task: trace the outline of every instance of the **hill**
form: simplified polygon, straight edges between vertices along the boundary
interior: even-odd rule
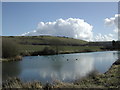
[[[54,44],[63,45],[69,45],[76,46],[86,44],[89,42],[77,39],[70,38],[66,37],[62,37],[48,36],[3,36],[3,38],[8,38],[20,44],[25,45],[56,45]]]
[[[69,53],[84,52],[94,51],[98,51],[102,50],[100,48],[102,47],[96,46],[89,46],[89,42],[82,40],[65,37],[61,37],[49,36],[2,36],[2,40],[5,42],[8,42],[8,40],[10,44],[7,45],[9,46],[12,42],[16,43],[17,47],[18,47],[17,50],[19,51],[20,55],[24,56],[27,55],[39,55],[43,54],[43,55],[64,53]],[[8,51],[9,53],[9,50]]]

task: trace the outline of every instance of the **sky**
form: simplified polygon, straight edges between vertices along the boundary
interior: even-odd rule
[[[117,39],[117,34],[115,34],[117,31],[117,29],[114,22],[116,20],[118,11],[118,3],[116,2],[3,2],[2,5],[2,35],[5,36],[27,35],[45,35],[62,36],[66,36],[89,41],[108,41],[113,39]]]

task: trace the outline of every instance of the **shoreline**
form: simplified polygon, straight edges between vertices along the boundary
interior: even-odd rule
[[[23,57],[28,56],[39,56],[37,55],[41,56],[54,55],[64,54],[68,54],[81,53],[87,53],[96,52],[109,51],[115,51],[113,50],[98,50],[96,51],[79,51],[81,52],[74,51],[76,52],[72,51],[73,52],[69,51],[61,52],[57,54],[32,54],[21,56],[23,55],[19,55],[15,57],[11,58],[2,58],[1,57],[0,62],[7,62],[14,61],[18,61],[22,60]],[[33,51],[33,53],[34,53],[34,52]]]
[[[47,83],[44,85],[39,81],[34,81],[25,83],[19,78],[13,77],[15,78],[11,78],[3,82],[3,88],[42,88],[43,90],[47,88],[47,89],[58,88],[120,88],[120,79],[119,81],[120,77],[119,74],[118,69],[120,69],[120,59],[116,61],[115,61],[109,69],[109,70],[102,74],[100,73],[94,73],[92,74],[87,77],[86,77],[81,80],[77,80],[72,83],[63,82],[59,81],[57,81],[53,84],[49,83]]]

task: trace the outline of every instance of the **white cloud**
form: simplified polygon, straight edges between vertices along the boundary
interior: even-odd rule
[[[106,18],[105,20],[105,24],[108,25],[113,25],[114,23],[114,18],[109,18],[111,19]]]
[[[119,29],[120,31],[120,24],[119,26],[120,22],[120,19],[119,21],[120,17],[120,14],[115,14],[115,16],[110,18],[106,18],[105,21],[105,25],[112,26],[116,27],[115,28],[115,30],[113,31],[118,32]]]
[[[113,30],[115,33],[118,33],[118,29],[117,28]]]
[[[33,30],[33,31],[22,34],[22,35],[31,36],[44,35],[59,36],[65,36],[74,38],[79,39],[85,40],[88,41],[106,41],[117,40],[118,37],[120,40],[120,35],[118,35],[118,31],[120,31],[120,21],[118,19],[120,18],[120,14],[115,14],[115,16],[110,18],[106,18],[104,21],[105,25],[110,26],[114,26],[113,34],[112,31],[110,34],[104,35],[103,35],[100,33],[93,37],[93,26],[89,24],[82,19],[70,18],[63,20],[65,19],[57,19],[56,21],[50,22],[39,22],[38,26],[37,26],[36,30]]]
[[[94,37],[94,41],[106,41],[117,40],[119,36],[120,39],[118,32],[119,30],[120,32],[120,24],[119,26],[120,22],[120,19],[119,21],[120,15],[120,14],[115,14],[115,16],[110,18],[106,18],[104,21],[105,25],[109,27],[114,26],[114,29],[112,35],[111,33],[106,35],[103,35],[100,33]]]
[[[100,33],[99,34],[95,36],[94,41],[110,41],[115,40],[113,34],[103,35]]]
[[[84,21],[85,20],[73,18],[69,18],[67,19],[59,19],[53,22],[40,22],[38,25],[36,30],[22,34],[23,35],[30,36],[45,35],[60,36],[65,36],[74,38],[78,39],[87,40],[87,41],[92,40],[93,36],[93,31],[92,33],[93,26]]]

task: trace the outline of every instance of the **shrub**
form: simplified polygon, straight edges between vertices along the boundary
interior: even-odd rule
[[[42,54],[56,54],[55,50],[51,49],[47,47],[45,47],[42,52]]]
[[[52,49],[48,47],[46,47],[41,51],[37,51],[32,53],[31,55],[35,56],[38,55],[51,55],[56,54],[55,50]]]
[[[2,57],[5,58],[9,58],[14,57],[18,55],[19,55],[18,46],[18,44],[17,44],[10,39],[6,38],[3,38],[2,41]]]

